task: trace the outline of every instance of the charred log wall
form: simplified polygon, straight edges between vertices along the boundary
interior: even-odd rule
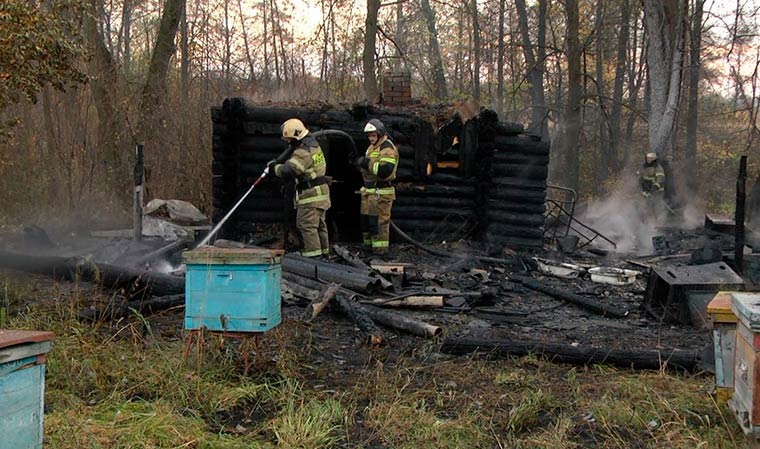
[[[436,168],[436,161],[442,142],[430,122],[429,114],[417,109],[380,109],[358,105],[350,109],[330,106],[312,107],[253,106],[238,98],[224,100],[223,106],[212,109],[213,133],[213,178],[214,222],[218,221],[265,168],[267,162],[280,154],[286,146],[279,136],[281,123],[292,117],[299,117],[312,132],[324,129],[334,129],[346,132],[355,140],[358,154],[363,153],[368,143],[362,128],[369,118],[378,118],[388,127],[390,135],[399,148],[400,158],[396,184],[397,198],[392,212],[394,221],[403,229],[419,238],[447,237],[440,232],[458,230],[475,239],[487,239],[494,247],[534,248],[541,247],[543,216],[549,144],[524,135],[521,125],[500,123],[494,112],[486,110],[460,128],[459,166],[451,168]],[[351,168],[352,149],[347,138],[328,136],[319,139],[328,160],[328,175],[339,181],[331,186],[332,208],[328,215],[336,239],[353,240],[358,238],[359,198],[355,193],[361,186],[361,176]],[[255,226],[288,222],[294,218],[292,185],[272,177],[261,183],[225,226],[223,236],[237,238],[255,231]]]

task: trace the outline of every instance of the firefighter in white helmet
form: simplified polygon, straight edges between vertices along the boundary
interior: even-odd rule
[[[642,168],[636,173],[639,175],[639,179],[642,195],[648,198],[654,195],[660,195],[664,192],[665,174],[663,167],[658,163],[658,157],[656,153],[647,153]]]
[[[355,165],[360,169],[365,183],[361,190],[361,225],[364,244],[372,249],[372,252],[378,255],[387,255],[389,250],[389,230],[392,204],[395,199],[395,191],[392,182],[395,178],[399,159],[398,150],[389,137],[383,123],[377,119],[371,119],[365,126],[364,131],[368,137],[370,144],[364,156],[357,158]]]
[[[639,179],[640,190],[642,195],[645,199],[645,213],[658,222],[663,214],[664,203],[665,177],[665,172],[659,161],[656,153],[650,152],[645,155],[645,159],[643,165],[637,172]]]
[[[291,157],[285,162],[281,164],[274,160],[268,163],[270,173],[282,178],[294,180],[296,188],[295,206],[297,210],[296,224],[303,243],[302,255],[308,257],[327,256],[330,250],[326,220],[326,211],[331,207],[330,196],[330,191],[326,174],[326,161],[323,151],[315,138],[310,135],[308,130],[299,119],[293,118],[284,122],[281,127],[282,139],[288,142],[292,149]]]

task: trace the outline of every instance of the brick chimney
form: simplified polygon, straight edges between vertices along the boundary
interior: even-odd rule
[[[411,86],[411,72],[387,72],[383,77],[382,83],[383,89],[383,96],[382,103],[389,106],[404,106],[410,104],[412,99]]]

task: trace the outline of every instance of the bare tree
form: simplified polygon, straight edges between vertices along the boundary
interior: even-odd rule
[[[374,102],[378,96],[378,86],[376,73],[375,60],[378,14],[380,6],[380,0],[367,0],[367,13],[365,23],[365,29],[363,59],[364,88],[367,101]]]
[[[155,45],[152,53],[146,80],[143,89],[140,108],[140,129],[148,125],[157,106],[163,99],[166,93],[166,84],[170,61],[176,49],[174,42],[180,20],[180,16],[185,4],[185,0],[166,0]]]
[[[610,119],[610,160],[612,164],[612,170],[618,170],[620,162],[619,149],[620,143],[623,94],[624,83],[625,81],[626,59],[628,51],[630,12],[630,0],[622,0],[621,5],[621,9],[620,22],[617,43],[617,49],[615,71]]]
[[[562,162],[560,166],[563,172],[562,177],[566,186],[577,190],[579,182],[579,160],[578,141],[581,130],[581,112],[583,93],[583,72],[581,66],[581,56],[582,48],[579,36],[579,12],[577,0],[566,0],[566,45],[568,80],[567,99],[564,111],[564,119],[561,126],[558,148],[559,157]]]
[[[649,149],[667,161],[672,158],[674,130],[678,108],[682,73],[684,36],[685,30],[684,24],[687,8],[686,0],[644,0],[644,9],[646,25],[648,33],[648,50],[647,65],[649,76]]]
[[[539,135],[543,138],[548,138],[548,125],[546,103],[544,93],[545,47],[547,0],[538,0],[538,31],[537,44],[533,45],[530,37],[528,15],[524,0],[515,0],[518,16],[523,45],[523,51],[527,68],[530,95],[532,104],[531,122],[528,129],[531,133]]]
[[[697,157],[696,159],[698,124],[698,103],[700,72],[701,68],[700,60],[703,12],[704,8],[704,0],[695,0],[690,29],[690,52],[688,74],[688,103],[686,137],[686,144],[685,159],[687,172],[692,175],[686,177],[686,185],[690,193],[696,193],[698,187],[697,176]]]
[[[497,94],[496,109],[499,116],[503,116],[504,112],[504,74],[505,36],[504,28],[505,4],[505,0],[499,0],[498,21],[498,42],[497,65]]]
[[[445,99],[448,95],[444,71],[444,67],[439,44],[435,14],[430,4],[429,0],[420,0],[420,4],[423,15],[425,16],[429,41],[430,54],[433,77],[434,96],[439,99]]]

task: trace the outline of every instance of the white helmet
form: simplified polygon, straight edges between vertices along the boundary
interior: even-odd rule
[[[384,125],[380,120],[376,119],[370,119],[365,126],[364,131],[365,133],[374,132],[381,136],[386,135],[386,129]]]

